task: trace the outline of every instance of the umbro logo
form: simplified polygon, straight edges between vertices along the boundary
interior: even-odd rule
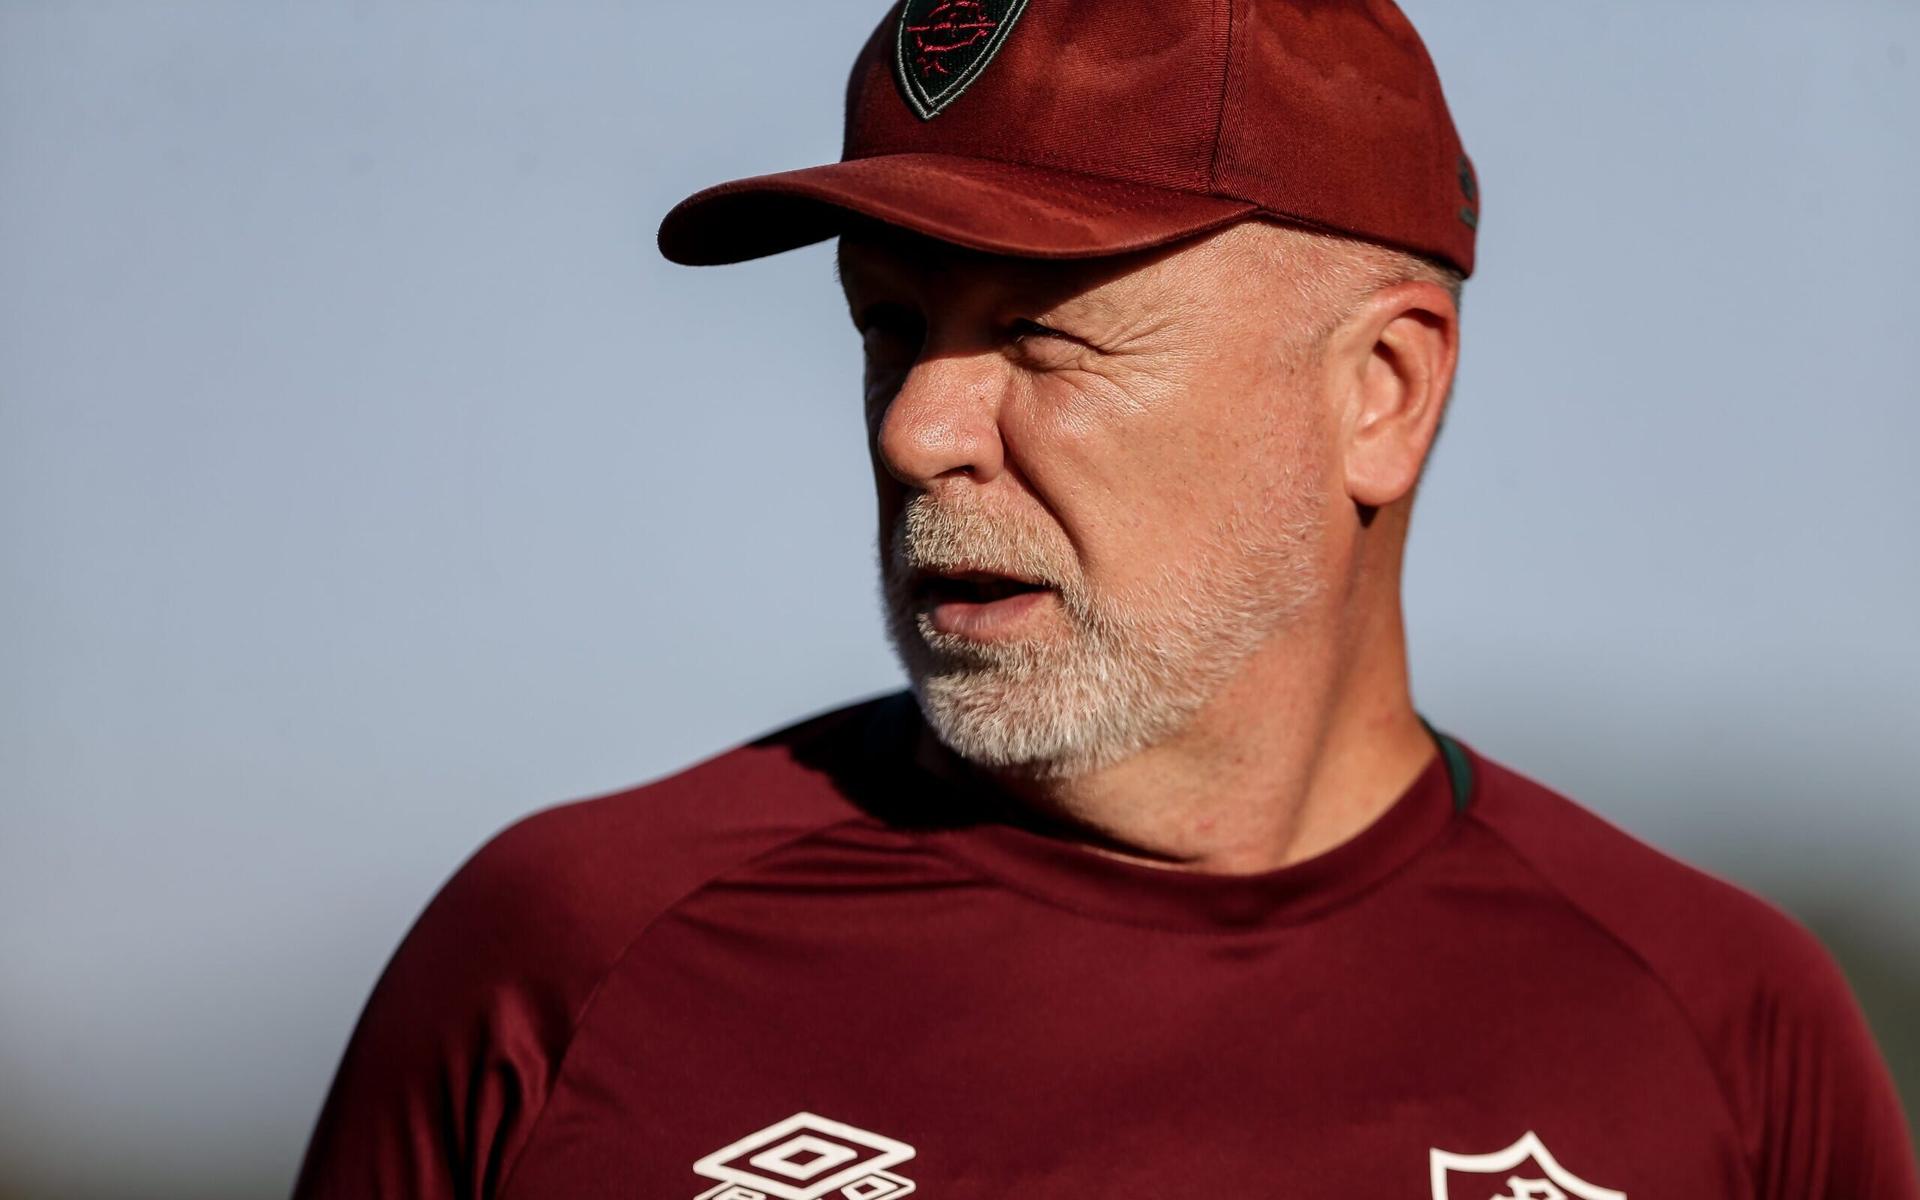
[[[693,1167],[695,1174],[720,1182],[695,1200],[890,1200],[915,1192],[915,1183],[887,1169],[913,1158],[915,1150],[911,1145],[806,1112],[801,1112],[751,1134],[700,1159]]]
[[[892,1200],[914,1193],[917,1184],[889,1169],[915,1156],[912,1145],[803,1111],[757,1131],[702,1158],[692,1166],[696,1174],[718,1182],[694,1200]],[[1492,1200],[1628,1200],[1627,1194],[1588,1183],[1559,1164],[1535,1133],[1529,1132],[1511,1146],[1486,1154],[1462,1154],[1432,1148],[1429,1162],[1433,1200],[1455,1200],[1486,1195],[1487,1186],[1503,1187]]]

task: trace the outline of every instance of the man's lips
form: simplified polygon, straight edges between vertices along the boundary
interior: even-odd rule
[[[1022,577],[985,570],[965,569],[915,572],[910,587],[915,609],[924,613],[936,632],[985,641],[1019,636],[1021,618],[1040,607],[1055,590],[1049,585]]]
[[[1035,591],[1050,590],[1048,585],[1036,580],[1009,573],[967,568],[916,571],[910,581],[910,592],[916,600],[938,605],[947,603],[984,604]]]

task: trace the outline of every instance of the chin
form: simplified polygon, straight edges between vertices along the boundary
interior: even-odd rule
[[[929,726],[951,751],[977,766],[1025,778],[1056,779],[1082,776],[1106,769],[1160,743],[1185,729],[1233,676],[1256,645],[1249,623],[1224,619],[1225,632],[1187,629],[1174,622],[1081,613],[1069,600],[1065,626],[1048,623],[1018,637],[981,640],[937,632],[896,588],[886,598],[886,629]]]
[[[910,686],[931,729],[950,750],[977,766],[1030,779],[1074,778],[1107,768],[1143,750],[1179,723],[1166,713],[1143,713],[1116,702],[1114,693],[1102,694],[1054,671],[1019,675],[999,669],[966,667],[919,670],[909,667]]]

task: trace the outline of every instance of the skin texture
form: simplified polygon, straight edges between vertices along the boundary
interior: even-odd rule
[[[1226,874],[1270,870],[1320,853],[1361,831],[1403,792],[1435,753],[1411,705],[1399,595],[1402,552],[1414,493],[1450,388],[1458,351],[1458,309],[1445,287],[1419,279],[1385,283],[1361,269],[1373,249],[1254,220],[1169,247],[1105,259],[1042,261],[979,254],[889,229],[852,230],[840,241],[841,280],[866,349],[866,416],[876,487],[883,596],[891,636],[940,741],[921,748],[928,765],[1101,851],[1151,863]],[[1052,589],[998,628],[942,632],[911,585],[915,568],[952,571],[965,566],[1024,576]]]

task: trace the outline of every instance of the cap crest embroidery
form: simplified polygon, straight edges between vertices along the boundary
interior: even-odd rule
[[[897,24],[894,63],[897,82],[908,105],[922,119],[932,119],[960,96],[991,63],[1026,7],[1027,0],[905,0]]]

